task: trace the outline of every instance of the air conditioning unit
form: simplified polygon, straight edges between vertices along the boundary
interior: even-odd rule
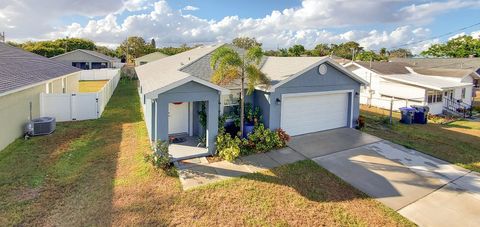
[[[31,136],[35,136],[46,135],[50,134],[54,132],[56,128],[56,119],[53,117],[40,117],[42,118],[37,118],[32,120],[28,123],[27,124],[25,128],[25,133],[26,137]]]

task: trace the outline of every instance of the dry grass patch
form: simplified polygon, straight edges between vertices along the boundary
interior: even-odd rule
[[[182,191],[178,178],[157,170],[144,161],[144,156],[149,150],[150,145],[141,112],[136,87],[133,82],[121,81],[101,118],[97,120],[59,124],[56,132],[52,136],[36,137],[28,141],[18,140],[0,153],[0,224],[5,225],[63,226],[162,226],[170,225],[193,226],[257,225],[350,226],[409,226],[414,225],[378,202],[364,195],[311,161],[305,161],[281,167],[262,173],[253,174],[188,191]]]
[[[101,90],[108,81],[109,80],[97,80],[95,81],[79,81],[79,92],[85,93],[90,92],[97,92]]]

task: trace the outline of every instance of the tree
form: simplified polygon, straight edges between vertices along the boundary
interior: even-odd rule
[[[325,56],[330,55],[332,50],[330,46],[327,44],[318,44],[311,52],[313,57],[314,56]]]
[[[357,60],[364,61],[378,61],[387,60],[387,57],[385,56],[380,55],[375,53],[376,52],[370,51],[363,51],[359,53],[355,56],[356,61]]]
[[[125,59],[127,63],[132,62],[134,59],[150,53],[155,52],[155,50],[151,45],[146,43],[144,39],[141,37],[135,36],[131,36],[133,37],[129,37],[121,43],[121,44],[117,49],[117,55],[120,56]]]
[[[388,53],[386,48],[381,48],[380,52],[380,56],[385,57],[387,57]]]
[[[389,57],[392,58],[403,58],[412,57],[413,55],[410,50],[402,48],[398,48],[400,49],[395,49],[388,51]]]
[[[196,47],[198,46],[191,47],[186,45],[187,44],[183,44],[179,47],[166,47],[158,49],[156,50],[167,55],[174,55],[182,52],[187,51]]]
[[[293,46],[288,49],[289,54],[293,56],[301,56],[303,53],[304,55],[305,49],[303,45],[301,45],[297,44]]]
[[[95,47],[95,51],[96,51],[100,53],[104,54],[108,56],[115,57],[117,57],[117,53],[116,51],[109,48],[105,46],[97,46]]]
[[[262,46],[262,43],[257,42],[255,38],[245,37],[238,37],[232,40],[232,44],[237,47],[248,50],[249,49],[256,46]]]
[[[359,44],[353,41],[349,41],[349,42],[338,44],[331,44],[331,48],[334,55],[347,59],[352,59],[352,49],[356,52],[354,53],[359,53],[364,50],[363,49]]]
[[[471,36],[461,36],[456,38],[448,40],[447,43],[439,44],[434,44],[430,46],[427,50],[421,52],[421,55],[427,56],[440,57],[447,57],[460,58],[464,57],[475,56],[480,57],[480,40],[476,39]]]
[[[152,38],[150,44],[152,48],[156,49],[156,42],[154,38]]]
[[[261,72],[259,65],[263,56],[263,52],[260,46],[254,46],[247,50],[245,54],[241,55],[233,49],[227,46],[222,46],[213,52],[210,63],[211,67],[214,71],[212,78],[212,82],[216,84],[223,85],[228,84],[235,80],[240,79],[241,83],[240,102],[240,133],[243,135],[245,112],[244,107],[245,109],[245,85],[247,85],[247,94],[252,94],[257,84],[269,84],[269,80],[265,74]]]
[[[95,48],[95,43],[92,41],[87,39],[77,38],[70,38],[66,37],[68,38],[58,39],[52,42],[56,45],[61,48],[63,48],[65,53],[71,51],[78,49],[90,50],[94,50]]]

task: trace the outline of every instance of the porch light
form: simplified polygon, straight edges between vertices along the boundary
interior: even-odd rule
[[[281,100],[278,98],[276,98],[276,104],[279,105],[281,104]]]

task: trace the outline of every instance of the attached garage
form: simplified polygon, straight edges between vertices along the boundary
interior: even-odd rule
[[[301,60],[280,58],[269,59],[262,69],[271,79],[274,85],[263,91],[255,91],[255,104],[263,110],[263,123],[271,129],[283,128],[289,135],[294,136],[345,127],[355,127],[359,114],[359,95],[361,86],[368,83],[328,58],[320,59],[305,58]],[[306,64],[307,59],[313,61]]]
[[[349,109],[352,91],[337,91],[333,92],[319,92],[301,93],[285,94],[282,96],[283,102],[281,113],[281,121],[280,126],[292,136],[321,131],[349,126],[349,119],[351,115]]]

